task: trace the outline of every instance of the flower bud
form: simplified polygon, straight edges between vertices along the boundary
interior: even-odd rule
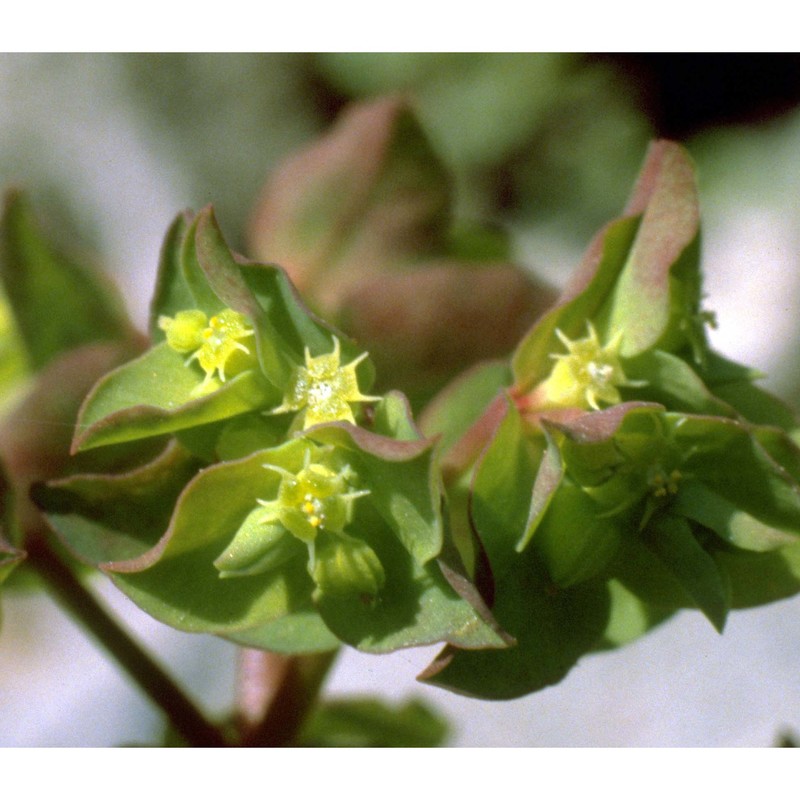
[[[375,552],[362,540],[340,533],[319,536],[316,541],[310,572],[320,592],[333,595],[341,595],[356,594],[372,598],[376,596],[385,582],[384,570]]]

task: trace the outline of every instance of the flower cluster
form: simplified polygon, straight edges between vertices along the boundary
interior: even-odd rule
[[[158,318],[158,326],[165,334],[168,345],[179,353],[190,354],[186,362],[187,366],[196,360],[206,375],[203,382],[195,391],[198,396],[214,390],[229,377],[254,364],[254,354],[241,340],[250,340],[255,333],[245,316],[227,307],[209,318],[200,309],[180,310],[174,318],[163,315]],[[218,383],[215,379],[215,372],[218,376]]]
[[[651,167],[642,172],[650,182],[637,193],[639,210],[607,227],[593,248],[580,291],[571,292],[533,327],[514,355],[515,384],[510,393],[508,414],[517,418],[534,482],[533,501],[518,532],[519,550],[531,547],[538,553],[555,583],[564,587],[602,575],[628,576],[630,563],[657,560],[685,594],[670,594],[675,605],[695,602],[720,629],[731,603],[724,557],[734,541],[741,555],[785,544],[787,532],[800,532],[800,453],[790,434],[798,427],[795,418],[752,384],[753,373],[712,351],[702,325],[713,323],[713,315],[702,309],[696,240],[699,226],[688,160],[677,146],[663,144],[651,154]],[[479,465],[476,489],[491,481]],[[587,330],[585,338],[571,339],[564,331]],[[510,443],[499,438],[490,447],[508,449]],[[562,344],[567,352],[553,352],[552,342]],[[734,517],[739,534],[730,533]],[[594,541],[582,531],[595,530]],[[758,417],[750,417],[756,401]],[[651,596],[637,587],[640,598]],[[669,226],[661,223],[671,213]]]
[[[713,315],[701,308],[697,202],[692,165],[680,147],[663,141],[653,148],[627,214],[602,230],[562,299],[536,322],[511,357],[511,377],[484,413],[476,412],[460,440],[449,430],[454,492],[468,485],[469,520],[485,549],[493,581],[494,613],[518,641],[518,648],[484,655],[459,652],[440,662],[428,679],[466,693],[516,696],[559,679],[580,654],[631,639],[685,606],[698,608],[721,631],[731,608],[758,603],[800,589],[800,454],[797,417],[753,384],[754,373],[711,350],[704,327],[714,323]],[[486,395],[486,382],[504,374],[489,367],[469,375],[452,398]],[[436,410],[436,420],[448,420],[447,396]],[[524,591],[526,612],[518,606]]]
[[[153,616],[177,627],[216,633],[253,646],[296,652],[331,649],[342,641],[374,652],[444,640],[473,646],[506,647],[506,641],[450,583],[436,560],[444,544],[441,489],[433,440],[424,439],[412,422],[406,398],[394,393],[383,396],[366,393],[374,372],[367,355],[307,311],[285,273],[278,267],[240,262],[227,248],[209,209],[192,219],[180,218],[168,239],[151,321],[152,347],[98,381],[82,408],[74,448],[80,450],[169,436],[172,450],[134,472],[130,516],[162,519],[153,509],[173,505],[159,542],[145,544],[133,557],[121,532],[103,531],[116,583]],[[86,491],[102,496],[95,483],[114,479],[94,476],[67,482],[56,490],[59,508],[74,508],[75,526],[52,514],[50,519],[72,547],[94,541],[98,528],[83,513]],[[179,460],[182,483],[165,482],[165,461]]]
[[[249,514],[227,548],[214,562],[223,577],[255,574],[279,567],[286,559],[300,556],[303,549],[298,543],[306,546],[308,553],[308,571],[319,591],[337,595],[356,594],[374,599],[385,582],[384,571],[377,554],[362,540],[344,531],[352,523],[355,501],[370,494],[369,489],[357,489],[358,475],[333,447],[317,447],[308,441],[304,446],[301,469],[293,471],[275,463],[264,463],[263,467],[277,476],[280,481],[271,499],[257,498],[258,506]]]

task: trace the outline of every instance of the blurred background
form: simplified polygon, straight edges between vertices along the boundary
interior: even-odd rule
[[[241,251],[249,214],[268,175],[282,159],[326,130],[350,101],[401,91],[411,96],[425,131],[455,179],[456,216],[500,225],[511,234],[517,261],[558,285],[568,276],[595,230],[622,210],[650,139],[664,136],[683,142],[699,166],[706,306],[716,312],[719,325],[711,340],[724,354],[763,370],[765,386],[800,406],[800,191],[800,56],[773,54],[591,54],[294,53],[288,54],[0,54],[0,184],[27,188],[39,213],[80,241],[118,279],[135,322],[143,328],[163,234],[178,210],[213,204],[230,244]],[[794,659],[800,645],[800,600],[732,615],[721,638],[699,614],[684,613],[629,648],[582,660],[562,684],[521,700],[498,703],[471,701],[414,683],[437,648],[374,657],[344,651],[328,681],[331,695],[376,692],[392,701],[421,696],[450,720],[452,746],[767,746],[800,728],[800,680]],[[5,592],[0,637],[0,746],[100,746],[157,741],[162,720],[124,676],[45,598]],[[212,714],[230,707],[236,650],[224,641],[180,634],[149,619],[102,582],[97,590]]]

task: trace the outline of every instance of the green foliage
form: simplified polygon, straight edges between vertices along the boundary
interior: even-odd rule
[[[12,190],[6,196],[0,228],[0,274],[5,294],[13,309],[13,317],[30,369],[38,370],[59,354],[91,342],[115,340],[129,336],[132,332],[123,308],[113,288],[103,275],[99,275],[60,250],[39,229],[25,195]]]
[[[48,528],[73,561],[103,572],[146,613],[180,630],[222,636],[240,645],[299,658],[323,657],[343,644],[374,654],[440,642],[444,647],[421,679],[475,697],[513,699],[560,681],[581,657],[634,640],[682,608],[698,608],[720,632],[731,610],[768,602],[800,592],[800,451],[795,414],[756,386],[753,372],[712,351],[706,336],[699,259],[700,222],[693,167],[682,147],[663,141],[652,146],[624,215],[601,230],[560,299],[539,315],[550,294],[505,261],[505,242],[479,226],[457,226],[451,218],[448,178],[407,105],[393,98],[357,107],[322,141],[287,163],[266,193],[251,234],[259,253],[288,267],[251,261],[229,250],[211,207],[178,216],[165,236],[145,346],[131,331],[115,295],[54,248],[39,232],[21,195],[11,194],[0,229],[0,270],[9,307],[0,335],[4,387],[26,378],[32,386],[22,415],[11,413],[4,433],[0,581],[30,552],[39,560]],[[319,705],[297,739],[306,745],[421,746],[440,742],[446,730],[425,709],[413,704],[393,711],[371,700]],[[34,431],[30,419],[54,420],[56,433]],[[306,301],[341,325],[341,331],[311,312]],[[483,342],[499,326],[507,336]]]
[[[127,474],[77,476],[42,487],[36,494],[50,524],[75,555],[106,571],[123,591],[154,617],[184,630],[214,633],[279,651],[307,652],[345,642],[373,653],[440,641],[471,647],[504,647],[506,639],[452,587],[436,560],[443,546],[442,498],[433,443],[419,435],[401,395],[363,395],[373,373],[366,358],[305,310],[281,269],[237,260],[225,245],[210,209],[193,218],[179,217],[167,235],[152,313],[150,350],[99,380],[81,409],[74,446],[78,452],[173,433],[179,440],[152,461]]]
[[[610,224],[596,239],[564,296],[523,339],[513,358],[514,383],[506,389],[500,423],[484,429],[486,445],[471,467],[471,518],[488,555],[494,583],[493,612],[501,626],[519,642],[516,648],[489,653],[445,652],[425,674],[427,680],[459,690],[506,698],[534,691],[560,678],[577,658],[618,634],[602,634],[606,629],[643,631],[680,607],[697,607],[721,631],[732,604],[758,603],[752,587],[758,581],[745,565],[773,564],[781,579],[763,573],[764,598],[797,591],[792,565],[800,520],[800,452],[792,437],[797,421],[778,403],[751,386],[753,375],[710,351],[702,325],[710,318],[701,308],[697,241],[699,222],[691,162],[678,146],[661,142],[652,148],[624,218]],[[492,674],[493,680],[475,681],[476,674]],[[735,386],[719,398],[715,388]],[[620,593],[622,585],[636,600]]]
[[[129,322],[115,288],[105,277],[56,244],[36,220],[26,196],[16,189],[6,193],[0,226],[0,450],[3,472],[0,499],[2,518],[0,530],[0,580],[25,559],[24,544],[27,528],[38,526],[38,514],[28,497],[31,484],[59,476],[70,469],[69,443],[77,409],[91,384],[122,359],[129,358],[141,344]]]
[[[407,102],[392,96],[349,108],[329,133],[282,164],[268,182],[254,214],[249,232],[250,248],[259,257],[283,265],[307,302],[368,347],[377,369],[377,384],[381,389],[400,388],[418,405],[476,360],[506,356],[535,317],[554,298],[551,289],[510,262],[505,237],[486,226],[454,220],[451,180]]]
[[[297,745],[307,747],[432,747],[441,745],[447,737],[448,729],[446,723],[418,701],[410,701],[397,708],[372,699],[348,699],[336,701],[328,701],[314,711],[299,734]]]

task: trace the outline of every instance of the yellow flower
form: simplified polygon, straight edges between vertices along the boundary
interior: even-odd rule
[[[208,319],[204,312],[196,309],[179,311],[174,318],[160,316],[158,326],[165,331],[167,344],[179,353],[191,353],[186,365],[196,359],[205,373],[205,378],[199,390],[201,394],[215,385],[215,372],[223,384],[227,377],[238,372],[254,360],[250,349],[239,341],[255,335],[246,317],[228,307]],[[248,357],[245,363],[232,364],[230,359],[239,352]]]
[[[344,420],[356,423],[351,404],[363,402],[378,401],[379,397],[363,395],[358,386],[356,367],[367,357],[367,353],[363,353],[344,367],[340,365],[340,342],[333,336],[334,348],[331,353],[313,357],[305,347],[305,364],[295,369],[281,405],[273,410],[274,414],[298,411],[302,413],[301,426],[305,429],[317,424]]]
[[[315,541],[318,531],[324,530],[340,534],[351,518],[353,502],[358,498],[369,494],[369,490],[356,490],[352,486],[355,474],[347,464],[337,471],[329,464],[311,461],[311,449],[306,452],[302,469],[296,474],[276,465],[264,464],[265,468],[279,474],[281,478],[276,499],[267,501],[258,499],[258,503],[265,508],[262,523],[278,521],[297,538],[308,543]]]
[[[602,347],[592,323],[587,323],[589,335],[583,339],[571,340],[558,329],[556,334],[568,352],[550,355],[557,361],[550,375],[541,387],[543,401],[546,406],[591,408],[598,411],[601,402],[610,405],[622,402],[618,387],[640,386],[642,382],[628,381],[619,360],[619,351],[623,333],[617,333],[608,344]]]
[[[383,566],[373,549],[361,539],[347,534],[344,529],[352,521],[354,501],[370,494],[368,489],[359,490],[352,487],[357,476],[347,463],[336,469],[331,461],[326,462],[327,451],[321,451],[321,461],[311,461],[311,449],[306,450],[303,468],[295,474],[276,465],[264,464],[266,468],[282,476],[275,500],[257,500],[264,510],[260,521],[263,526],[278,522],[292,535],[306,544],[309,549],[308,570],[319,591],[336,595],[360,594],[367,598],[375,598],[385,582]]]

